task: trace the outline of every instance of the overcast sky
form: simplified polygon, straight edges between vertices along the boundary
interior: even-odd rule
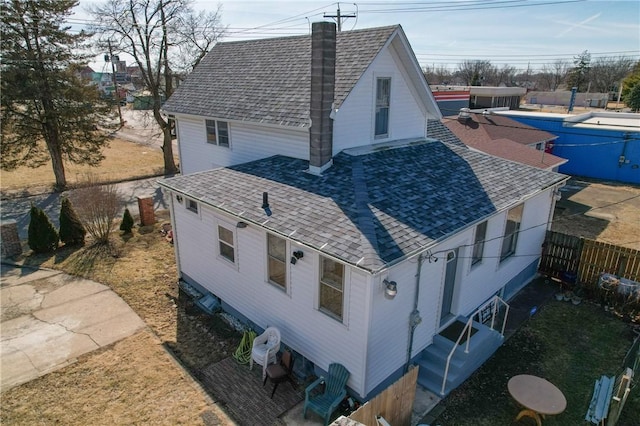
[[[487,59],[496,65],[509,64],[524,70],[529,65],[534,71],[557,59],[571,60],[582,51],[587,50],[595,57],[627,56],[640,60],[640,0],[480,0],[382,1],[370,0],[362,2],[339,2],[341,13],[357,17],[343,19],[342,31],[374,27],[401,24],[421,65],[447,66],[453,68],[464,59]],[[304,34],[309,33],[309,23],[328,19],[323,14],[336,15],[338,3],[303,0],[272,1],[268,0],[194,0],[194,9],[214,9],[220,4],[223,25],[228,27],[224,41],[230,41]],[[96,1],[82,0],[76,18],[90,19],[82,10]]]

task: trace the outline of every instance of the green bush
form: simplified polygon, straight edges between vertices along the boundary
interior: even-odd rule
[[[60,216],[59,221],[60,225],[59,234],[61,242],[66,245],[80,245],[84,244],[85,236],[87,232],[74,209],[69,199],[65,197],[62,198]]]
[[[122,221],[120,225],[120,230],[125,232],[126,233],[131,233],[134,224],[134,220],[128,209],[129,208],[125,208]]]
[[[35,253],[45,253],[54,251],[58,248],[59,237],[58,233],[54,227],[46,213],[41,209],[32,204],[30,214],[30,221],[28,229],[28,245]]]

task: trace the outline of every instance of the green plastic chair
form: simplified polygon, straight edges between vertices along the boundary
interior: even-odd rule
[[[331,416],[341,402],[346,396],[346,384],[350,374],[348,370],[340,364],[336,363],[330,364],[327,378],[321,377],[308,386],[305,390],[305,401],[303,411],[303,415],[306,419],[306,413],[309,408],[324,418],[324,425],[328,425]],[[323,393],[311,393],[324,382],[325,386]]]

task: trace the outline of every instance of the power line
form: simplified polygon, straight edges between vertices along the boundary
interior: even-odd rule
[[[525,7],[530,7],[548,5],[558,5],[562,4],[583,2],[587,0],[567,0],[561,1],[533,2],[525,0],[507,0],[505,1],[498,1],[490,3],[484,2],[479,2],[466,5],[463,1],[460,4],[448,2],[448,5],[431,5],[425,6],[423,2],[421,6],[398,8],[361,9],[361,13],[423,13],[449,11],[475,10],[516,8]],[[380,6],[380,3],[372,3],[372,5]],[[395,6],[394,2],[390,4]]]

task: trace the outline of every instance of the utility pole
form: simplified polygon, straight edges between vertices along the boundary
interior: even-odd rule
[[[337,32],[341,32],[342,25],[342,21],[343,19],[354,18],[357,16],[353,13],[349,14],[341,14],[340,5],[338,2],[337,12],[336,15],[330,15],[326,13],[324,15],[325,18],[332,18],[336,20],[337,26]]]
[[[124,121],[122,115],[119,96],[116,76],[114,60],[114,56],[112,52],[112,48],[110,40],[108,40],[109,54],[109,59],[111,63],[112,73],[112,77],[114,86],[114,90],[115,98],[117,106],[120,123],[120,128],[124,127]]]

